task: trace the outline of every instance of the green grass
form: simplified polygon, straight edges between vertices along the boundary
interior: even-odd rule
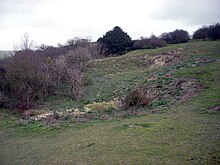
[[[0,134],[1,138],[1,149],[0,156],[1,164],[68,164],[66,163],[80,164],[132,164],[205,164],[205,162],[209,164],[219,161],[219,144],[219,116],[195,114],[183,107],[175,110],[175,112],[163,114],[153,114],[143,117],[134,117],[129,119],[125,119],[94,123],[90,123],[90,125],[79,129],[69,128],[55,132],[56,131],[36,135],[36,132],[29,132],[25,133],[15,128],[1,128]],[[127,127],[130,125],[137,125],[137,127]]]
[[[191,65],[197,62],[195,61],[202,58],[213,60],[219,59],[220,51],[219,49],[220,43],[219,41],[217,42],[197,42],[182,44],[170,45],[167,47],[154,50],[155,49],[147,50],[139,50],[130,52],[127,54],[122,56],[102,59],[97,61],[97,60],[92,62],[94,65],[93,69],[85,73],[92,83],[86,87],[87,95],[84,99],[90,102],[95,101],[106,101],[116,97],[122,96],[129,91],[142,85],[145,84],[150,75],[157,74],[157,75],[162,73],[165,74],[169,72],[174,72],[180,68],[183,69],[192,68]],[[184,49],[184,53],[185,55],[184,60],[180,61],[180,63],[176,65],[168,66],[163,67],[149,70],[149,65],[143,59],[146,55],[151,54],[156,54],[179,48]]]
[[[170,73],[176,78],[193,78],[201,84],[202,88],[196,97],[191,100],[174,105],[170,105],[165,109],[160,109],[159,113],[149,114],[145,116],[113,119],[104,121],[96,120],[86,123],[77,124],[69,123],[61,127],[46,127],[39,122],[32,122],[24,123],[18,121],[18,116],[9,113],[3,110],[0,113],[0,164],[4,165],[13,164],[182,164],[220,164],[220,112],[208,112],[207,109],[220,104],[220,42],[193,42],[184,44],[170,45],[167,47],[154,50],[138,50],[119,57],[109,58],[94,61],[93,70],[85,73],[93,82],[87,86],[88,95],[84,98],[84,102],[101,101],[106,101],[118,96],[123,95],[129,91],[143,85],[147,85],[146,79],[151,75],[158,75],[162,78],[165,73]],[[185,56],[184,59],[177,64],[172,65],[150,70],[141,59],[145,54],[154,54],[183,47]],[[67,107],[80,106],[69,100],[47,103],[48,109],[61,109]],[[205,59],[207,62],[197,63],[200,59]],[[166,83],[165,80],[160,83]]]

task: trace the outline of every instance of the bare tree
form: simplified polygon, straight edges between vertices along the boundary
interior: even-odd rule
[[[78,37],[73,37],[75,38],[70,39],[66,42],[66,46],[71,47],[69,48],[74,49],[78,47],[88,47],[90,45],[91,41],[91,37],[82,38]]]
[[[33,40],[30,38],[29,34],[25,32],[21,39],[20,43],[19,44],[14,46],[14,49],[17,50],[31,50],[35,48],[35,44]]]

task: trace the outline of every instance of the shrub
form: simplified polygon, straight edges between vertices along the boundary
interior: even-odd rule
[[[10,100],[10,106],[16,106],[14,107],[20,110],[25,110],[30,108],[34,106],[34,102],[39,93],[39,89],[38,72],[37,67],[38,69],[38,62],[40,62],[40,58],[39,60],[38,57],[34,56],[33,52],[29,50],[28,50],[17,52],[14,56],[4,59],[4,63],[3,66],[5,69],[5,81],[2,88],[5,95],[6,93]]]
[[[166,41],[166,43],[170,44],[185,43],[189,41],[190,37],[188,32],[184,30],[180,29],[182,30],[176,29],[175,31],[167,33],[162,33],[160,37],[162,39]]]
[[[74,100],[79,101],[85,93],[84,92],[84,81],[83,76],[79,68],[75,67],[77,68],[72,67],[74,68],[68,68],[67,70],[68,80],[69,88],[69,92],[73,99],[76,99]]]
[[[182,30],[177,30],[179,29],[176,30],[172,32],[171,31],[172,41],[171,43],[175,43],[173,44],[180,43],[185,43],[189,41],[190,37],[188,32],[184,30],[180,29]]]
[[[200,28],[194,32],[193,37],[193,39],[203,39],[205,41],[208,37],[208,27],[204,26],[201,28]]]
[[[135,41],[133,47],[135,49],[153,49],[166,46],[166,42],[164,40],[157,37],[153,35],[148,39],[149,38],[143,38],[143,37],[140,39]]]
[[[157,37],[153,35],[147,40],[147,41],[145,45],[144,44],[144,48],[151,49],[153,49],[166,46],[166,42],[164,40]]]
[[[9,100],[8,97],[4,95],[5,94],[0,91],[0,108],[6,108],[10,105],[8,104]]]
[[[133,48],[134,49],[143,49],[147,43],[148,42],[148,38],[141,37],[140,39],[134,41]]]
[[[216,40],[220,39],[220,25],[218,22],[217,24],[211,25],[209,27],[208,32],[208,36],[210,39],[211,40]]]
[[[127,109],[131,107],[142,107],[146,106],[151,102],[151,98],[146,96],[144,92],[140,89],[135,90],[128,93],[122,101],[122,109]]]
[[[78,47],[88,47],[90,45],[91,39],[89,38],[85,38],[75,37],[73,38],[68,40],[66,44],[66,47],[69,47],[69,49],[74,49]]]
[[[203,26],[194,32],[193,37],[193,39],[200,39],[207,40],[205,39],[214,40],[220,39],[220,24],[218,23],[208,26]]]
[[[85,110],[89,112],[95,112],[99,114],[103,114],[105,113],[109,114],[113,112],[116,108],[116,106],[114,102],[107,102],[103,101],[105,102],[100,102],[96,103],[88,104],[85,106]]]
[[[72,97],[78,101],[83,96],[84,79],[81,71],[85,64],[91,57],[89,52],[84,48],[79,47],[67,55],[61,55],[57,57],[50,57],[38,56],[34,51],[30,50],[25,50],[16,52],[13,56],[3,59],[2,58],[0,69],[0,87],[1,91],[0,106],[3,107],[9,107],[14,108],[22,112],[25,110],[33,108],[36,104],[37,100],[41,98],[47,99],[45,98],[51,95],[65,95],[69,92]]]
[[[84,67],[84,66],[88,61],[92,59],[92,56],[89,49],[87,48],[81,47],[77,47],[77,48],[73,50],[68,52],[66,55],[66,60],[68,64],[68,65],[72,66],[70,65],[76,65],[81,68]]]

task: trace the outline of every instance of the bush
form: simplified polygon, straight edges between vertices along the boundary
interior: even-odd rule
[[[0,91],[0,108],[8,108],[9,104],[8,105],[9,100],[7,96],[3,95],[5,94]]]
[[[80,100],[85,93],[84,92],[84,81],[83,76],[80,69],[77,66],[76,68],[72,67],[74,68],[68,68],[67,71],[68,79],[69,89],[69,93],[73,99],[77,100],[75,101],[80,101]]]
[[[146,106],[151,102],[151,98],[147,97],[144,92],[140,89],[135,90],[128,93],[122,101],[122,109],[127,109],[133,107],[142,107]]]
[[[87,61],[90,60],[91,56],[87,49],[79,47],[72,51],[67,55],[61,55],[57,57],[50,57],[38,56],[34,51],[28,50],[20,51],[15,53],[15,55],[1,60],[0,63],[0,87],[1,91],[0,98],[0,107],[9,107],[22,111],[33,108],[36,104],[38,100],[42,98],[46,99],[48,96],[55,95],[66,96],[67,92],[74,100],[79,101],[83,94],[84,80],[82,73],[81,74],[82,69]]]
[[[166,46],[166,42],[164,40],[157,37],[153,35],[147,40],[147,42],[144,47],[144,48],[149,49],[153,49],[162,47]]]
[[[201,28],[200,28],[194,32],[193,37],[193,39],[201,39],[205,41],[208,37],[208,27],[204,26]]]
[[[164,40],[157,37],[153,35],[148,39],[149,38],[143,38],[143,37],[140,39],[135,41],[133,47],[133,49],[153,49],[166,46],[166,42]]]
[[[220,39],[220,25],[218,22],[217,24],[211,25],[209,27],[208,32],[208,36],[210,39],[211,40],[216,40]]]
[[[89,104],[88,103],[85,107],[86,111],[90,112],[94,112],[98,114],[105,114],[105,113],[109,114],[111,113],[117,108],[114,102],[107,102],[103,101],[105,102],[101,102]]]
[[[167,33],[162,33],[160,37],[162,39],[166,41],[166,43],[171,44],[185,43],[189,41],[190,37],[188,32],[184,30],[180,29],[182,30],[176,29],[175,31]]]
[[[1,82],[2,88],[1,86],[3,93],[8,95],[7,96],[10,100],[9,105],[21,110],[25,110],[30,108],[34,106],[34,102],[39,93],[39,85],[40,87],[38,76],[38,68],[37,70],[40,60],[37,56],[34,55],[32,51],[28,50],[23,51],[17,52],[14,56],[7,58],[3,60],[3,66],[5,69],[5,77],[4,82]]]
[[[92,56],[89,49],[88,48],[78,47],[77,48],[73,50],[68,52],[66,55],[66,60],[68,64],[68,65],[73,66],[71,65],[76,65],[81,68],[90,60],[92,59]]]
[[[207,39],[212,40],[216,40],[220,39],[220,24],[218,23],[208,26],[203,26],[194,32],[193,37],[193,39],[201,39],[205,40]]]
[[[136,49],[134,50],[139,49],[144,49],[144,48],[148,41],[148,39],[146,38],[141,37],[139,40],[135,40],[133,45],[133,49]]]

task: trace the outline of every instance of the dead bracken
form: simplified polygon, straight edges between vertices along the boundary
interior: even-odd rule
[[[153,55],[145,55],[142,59],[146,61],[146,63],[150,65],[149,69],[150,68],[151,69],[159,67],[166,65],[169,65],[180,61],[183,56],[183,52],[182,54],[183,49],[181,48],[180,48],[176,50],[166,51],[168,52],[163,52],[159,54]]]
[[[211,112],[220,112],[220,105],[216,105],[218,106],[214,106],[207,109],[209,110],[206,111]]]

